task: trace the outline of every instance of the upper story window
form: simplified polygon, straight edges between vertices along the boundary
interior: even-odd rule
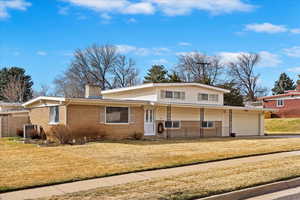
[[[217,94],[213,94],[199,93],[198,96],[198,101],[203,101],[218,102],[219,100],[219,95]]]
[[[179,99],[184,100],[185,98],[185,92],[173,91],[168,91],[170,90],[164,91],[166,90],[161,90],[161,98],[164,99],[162,98],[171,99]]]
[[[54,124],[59,123],[59,106],[53,106],[49,107],[49,123]]]
[[[106,107],[106,111],[105,115],[106,119],[106,123],[114,123],[116,124],[129,123],[129,108],[127,107]]]
[[[277,107],[283,107],[284,105],[284,100],[280,99],[282,100],[277,100]]]

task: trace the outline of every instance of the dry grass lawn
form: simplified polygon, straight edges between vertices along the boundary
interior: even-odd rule
[[[257,185],[300,176],[300,156],[294,156],[288,158],[257,162],[223,168],[203,170],[193,173],[182,174],[181,176],[176,176],[165,178],[159,178],[147,181],[143,181],[111,187],[100,188],[83,192],[45,198],[42,200],[112,200],[116,199],[121,200],[133,199],[138,200],[164,200],[168,199],[179,200],[193,199],[240,189]]]
[[[276,118],[272,119],[266,119],[265,122],[265,129],[266,133],[271,134],[300,134],[300,118]]]
[[[222,139],[211,139],[156,141],[123,141],[115,142],[111,141],[74,146],[44,147],[28,144],[24,144],[19,141],[4,139],[0,139],[0,191],[5,191],[41,185],[84,179],[134,171],[175,166],[236,157],[251,155],[285,151],[300,150],[300,138],[280,138],[260,139],[254,138],[248,139],[236,138],[234,139],[228,138]]]

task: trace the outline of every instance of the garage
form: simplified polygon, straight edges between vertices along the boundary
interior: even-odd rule
[[[233,111],[232,114],[232,132],[237,134],[237,136],[252,136],[259,135],[260,131],[260,113],[251,111]]]

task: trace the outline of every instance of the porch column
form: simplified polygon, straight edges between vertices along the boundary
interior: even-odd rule
[[[168,115],[166,117],[167,121],[171,121],[172,120],[171,113],[171,106],[170,103],[167,107],[167,111],[166,115]],[[166,137],[169,138],[170,138],[169,131],[169,129],[166,129]]]
[[[232,111],[230,108],[229,113],[229,137],[232,132]]]
[[[204,135],[204,131],[202,127],[202,123],[204,120],[204,112],[205,112],[204,108],[200,108],[200,137],[203,137]]]

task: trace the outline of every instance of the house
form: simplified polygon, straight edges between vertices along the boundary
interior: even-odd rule
[[[23,104],[25,108],[29,109],[30,120],[32,124],[41,126],[45,132],[50,131],[52,126],[63,125],[75,130],[85,126],[87,131],[92,127],[104,131],[109,138],[115,138],[119,139],[131,137],[135,133],[142,133],[146,136],[154,136],[164,138],[208,137],[227,136],[236,132],[237,136],[264,135],[264,113],[266,109],[250,107],[236,107],[223,105],[223,95],[230,91],[223,89],[207,85],[195,83],[150,83],[131,87],[101,91],[99,87],[95,86],[87,85],[85,98],[42,97],[36,98]]]
[[[267,96],[259,98],[263,105],[263,108],[271,109],[276,110],[276,111],[272,113],[272,117],[287,118],[299,118],[300,116],[300,85],[298,85],[295,90],[293,90],[285,91],[284,94],[280,94],[271,96]]]
[[[0,102],[0,138],[3,137],[15,137],[17,136],[17,132],[20,131],[22,132],[23,128],[23,125],[29,123],[29,118],[28,111],[24,109],[21,103]]]

